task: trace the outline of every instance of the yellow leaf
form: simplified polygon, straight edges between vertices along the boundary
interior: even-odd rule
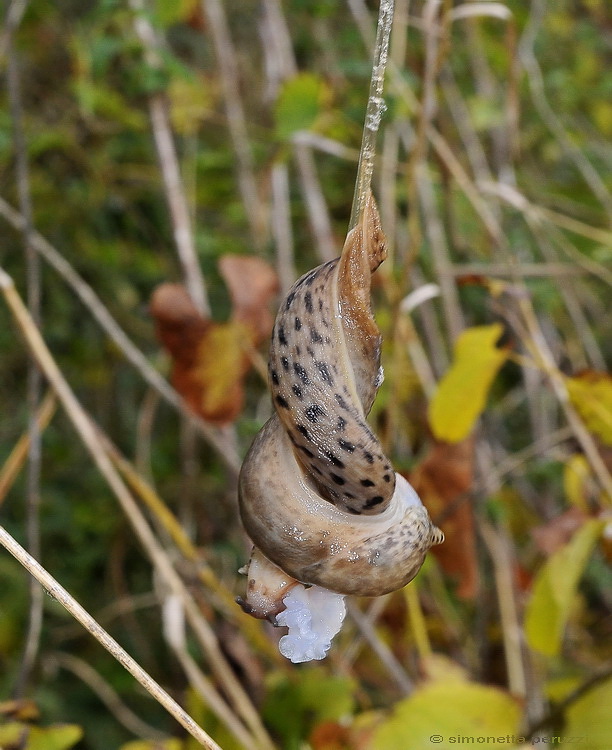
[[[518,735],[521,712],[519,704],[510,695],[499,689],[472,683],[463,683],[455,681],[427,684],[397,704],[391,717],[378,727],[373,737],[372,750],[397,750],[401,748],[425,748],[434,747],[443,750],[451,750],[457,747],[459,737],[470,737],[470,742],[479,747],[488,749],[500,747],[497,743],[499,739]]]
[[[491,385],[498,371],[507,358],[508,352],[495,346],[502,333],[502,326],[497,324],[466,329],[456,341],[453,364],[441,380],[429,406],[429,422],[434,435],[440,440],[448,442],[457,442],[466,438],[471,431],[475,422],[483,411]]]
[[[235,418],[242,405],[243,397],[242,379],[249,364],[248,360],[245,356],[251,337],[249,330],[243,323],[233,321],[211,325],[198,348],[197,363],[193,370],[192,378],[202,385],[200,396],[200,412],[208,417],[210,421],[230,421]]]
[[[589,430],[597,436],[607,445],[612,446],[612,376],[608,373],[588,371],[576,377],[566,378],[566,384],[571,401],[585,422]]]
[[[553,656],[559,653],[563,634],[570,608],[578,583],[590,556],[592,549],[603,529],[603,522],[592,518],[579,529],[568,543],[551,555],[539,572],[533,585],[532,594],[527,606],[525,616],[525,631],[528,644],[533,649],[548,656]]]
[[[175,738],[170,738],[162,741],[158,740],[139,740],[131,741],[121,746],[118,750],[181,750],[184,746],[180,740]]]
[[[586,483],[591,475],[589,465],[585,457],[581,454],[573,454],[567,461],[564,466],[563,477],[563,483],[565,494],[569,502],[574,506],[586,512],[590,509],[586,493]]]
[[[581,738],[582,746],[591,750],[609,750],[611,745],[612,729],[612,713],[609,708],[612,704],[612,680],[609,679],[602,684],[589,690],[581,697],[570,705],[566,712],[566,722],[563,729],[563,735],[564,739],[558,747],[573,750],[578,746],[578,738]]]
[[[47,727],[30,727],[27,742],[23,750],[68,750],[78,743],[84,734],[80,726],[67,724],[65,725],[55,725]]]

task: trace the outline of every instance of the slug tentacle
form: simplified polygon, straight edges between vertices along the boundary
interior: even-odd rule
[[[369,193],[358,224],[349,233],[340,258],[317,267],[298,280],[281,305],[274,328],[270,349],[269,378],[276,413],[263,427],[245,458],[238,485],[242,521],[257,550],[250,567],[246,609],[259,617],[273,617],[283,609],[284,596],[294,583],[315,584],[337,593],[376,596],[402,587],[416,575],[430,546],[444,540],[441,532],[434,526],[414,490],[402,476],[394,472],[378,440],[365,421],[379,385],[381,337],[370,309],[371,275],[386,256],[385,241],[374,199]]]

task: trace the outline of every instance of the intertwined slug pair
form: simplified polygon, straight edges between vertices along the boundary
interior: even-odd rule
[[[238,487],[242,523],[255,546],[248,571],[245,610],[257,617],[273,619],[287,606],[286,596],[297,583],[319,586],[342,595],[378,596],[400,588],[415,577],[430,547],[443,541],[443,533],[434,526],[414,490],[401,475],[396,474],[365,419],[383,378],[380,366],[381,336],[372,315],[370,300],[371,275],[386,257],[385,240],[375,202],[370,193],[356,227],[349,232],[341,256],[308,272],[295,283],[280,306],[272,336],[269,359],[269,379],[275,412],[256,437],[243,463]]]

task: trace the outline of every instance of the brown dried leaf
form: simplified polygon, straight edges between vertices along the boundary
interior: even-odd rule
[[[219,323],[201,316],[183,285],[164,282],[155,290],[151,298],[150,311],[155,320],[157,337],[171,355],[173,364],[171,379],[174,386],[194,411],[208,421],[221,425],[235,420],[242,409],[244,398],[243,380],[250,367],[250,351],[271,333],[273,318],[269,310],[270,301],[277,291],[278,284],[275,272],[267,263],[257,257],[226,255],[219,262],[220,271],[228,287],[232,303],[232,314],[229,322]]]
[[[472,437],[457,443],[434,442],[427,456],[415,469],[409,477],[411,483],[420,496],[435,523],[440,526],[445,535],[445,542],[430,550],[438,559],[443,570],[458,581],[457,595],[466,599],[473,599],[476,595],[479,581],[475,545],[474,521],[470,504],[462,496],[470,490],[473,482],[473,459],[474,445]]]
[[[151,312],[156,322],[156,331],[158,338],[172,357],[171,383],[195,412],[208,421],[219,424],[225,424],[236,418],[242,408],[243,400],[242,380],[250,364],[244,350],[250,343],[252,334],[243,324],[232,322],[220,324],[205,319],[200,315],[183,287],[177,284],[163,284],[155,290],[151,303]]]
[[[219,270],[228,288],[232,304],[232,320],[242,322],[251,327],[254,333],[254,344],[258,344],[269,336],[273,325],[273,317],[269,309],[269,304],[278,291],[278,278],[273,268],[263,260],[254,256],[225,255],[220,258],[218,265]]]

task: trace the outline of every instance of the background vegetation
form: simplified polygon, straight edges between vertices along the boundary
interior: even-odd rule
[[[238,572],[249,550],[237,519],[236,484],[238,462],[271,409],[265,379],[266,333],[277,294],[307,269],[340,252],[348,221],[370,71],[376,3],[323,0],[99,0],[95,2],[7,1],[1,41],[0,178],[1,265],[15,282],[66,381],[99,430],[90,451],[73,425],[75,408],[52,402],[8,305],[0,303],[0,521],[224,747],[401,748],[454,747],[456,736],[504,736],[511,747],[552,739],[556,746],[605,750],[611,741],[610,536],[604,528],[612,494],[612,256],[610,19],[606,0],[474,2],[398,0],[375,185],[391,255],[376,276],[375,311],[385,338],[386,379],[370,419],[399,470],[408,473],[448,538],[408,588],[379,600],[351,602],[349,619],[325,663],[294,668],[275,652],[276,631],[245,616],[232,600],[245,586]],[[193,748],[197,746],[102,648],[2,550],[0,560],[0,748]],[[163,282],[182,282],[192,295],[194,310],[168,306],[150,309],[151,294]],[[256,266],[227,266],[227,254],[257,257]],[[165,380],[172,376],[197,418]],[[179,316],[178,343],[167,336]],[[117,471],[122,490],[104,480]],[[33,419],[44,399],[49,413]]]

